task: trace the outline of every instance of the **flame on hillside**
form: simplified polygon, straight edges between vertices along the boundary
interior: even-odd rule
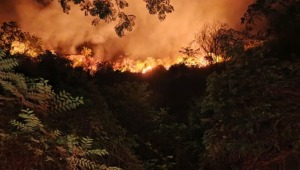
[[[144,60],[139,59],[135,60],[125,56],[121,56],[117,61],[111,63],[114,70],[118,70],[122,72],[126,72],[126,71],[134,73],[146,73],[150,71],[154,68],[158,66],[162,66],[166,69],[169,69],[170,66],[177,64],[184,64],[190,67],[203,67],[208,65],[209,61],[202,56],[192,56],[188,57],[183,55],[176,58],[172,58],[156,59],[149,57]],[[83,69],[92,73],[96,72],[98,65],[102,62],[107,62],[103,60],[96,56],[93,57],[91,49],[83,48],[78,54],[70,55],[66,55],[66,58],[72,62],[72,67],[83,67]],[[25,43],[17,41],[13,41],[10,52],[12,55],[17,54],[24,54],[31,57],[36,57],[41,54],[35,50]],[[219,58],[218,56],[212,55],[214,57]]]
[[[203,67],[209,65],[209,61],[202,56],[195,56],[191,57],[183,56],[178,56],[177,58],[173,59],[169,58],[163,59],[155,59],[151,57],[146,58],[146,60],[136,60],[124,57],[112,63],[111,63],[113,68],[116,72],[116,70],[123,72],[127,72],[126,71],[134,73],[146,73],[150,71],[158,66],[162,66],[166,69],[169,69],[171,65],[180,64],[184,64],[189,67]],[[82,67],[87,71],[94,73],[97,69],[98,64],[105,61],[98,60],[94,57],[92,57],[81,55],[70,55],[66,57],[73,62],[73,67]],[[220,57],[214,56],[215,57],[219,58]]]
[[[25,54],[32,57],[36,57],[41,53],[36,50],[35,50],[32,48],[27,44],[23,42],[18,41],[14,41],[13,43],[12,41],[10,52],[12,55],[17,54]]]
[[[111,65],[114,70],[116,71],[138,73],[146,73],[152,70],[158,66],[162,66],[167,70],[173,65],[180,64],[184,64],[189,67],[204,67],[212,63],[217,63],[224,62],[224,57],[216,55],[212,53],[209,53],[205,55],[199,55],[199,54],[191,56],[183,55],[173,58],[156,59],[151,57],[149,57],[144,60],[137,59],[133,59],[127,56],[120,56],[119,59],[113,62],[108,61]],[[64,56],[71,61],[73,67],[82,67],[86,71],[90,72],[92,74],[96,72],[100,63],[107,62],[106,60],[101,60],[101,57],[93,56],[93,52],[90,48],[84,47],[79,52],[79,54],[69,55]],[[11,46],[10,52],[12,55],[17,54],[24,54],[31,57],[36,57],[42,53],[26,44],[18,41],[14,41]],[[247,46],[244,48],[253,48],[262,44],[261,40],[257,43],[250,43],[251,46]]]
[[[146,73],[150,71],[158,66],[162,66],[167,70],[173,65],[180,64],[184,64],[189,67],[203,67],[208,65],[211,63],[219,62],[223,62],[223,58],[212,53],[210,53],[205,55],[207,56],[201,55],[196,55],[190,56],[184,55],[173,58],[156,59],[151,57],[146,58],[145,60],[135,59],[130,58],[127,56],[120,56],[119,59],[114,62],[109,62],[107,63],[111,63],[112,67],[115,71],[117,70],[123,72],[142,73]],[[69,55],[64,56],[71,61],[73,67],[81,67],[92,74],[96,72],[99,64],[103,62],[107,62],[107,61],[99,59],[102,57],[93,56],[93,52],[91,48],[83,47],[79,52],[79,54]],[[12,55],[17,54],[24,54],[31,57],[36,57],[42,53],[36,50],[24,42],[14,41],[11,46],[10,52]]]

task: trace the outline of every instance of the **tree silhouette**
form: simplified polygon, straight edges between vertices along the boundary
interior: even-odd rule
[[[24,54],[30,56],[35,57],[42,53],[43,51],[42,42],[40,38],[34,35],[32,35],[27,32],[22,32],[20,27],[16,22],[12,21],[10,22],[5,22],[1,25],[0,32],[0,48],[4,50],[4,51],[8,51],[12,54]]]
[[[79,5],[81,9],[85,15],[90,15],[94,17],[94,19],[92,22],[93,25],[97,25],[102,19],[107,23],[114,21],[118,18],[118,23],[115,27],[115,30],[118,36],[123,37],[126,31],[132,31],[133,27],[136,23],[134,21],[136,17],[133,15],[129,15],[123,12],[124,8],[129,6],[126,0],[94,0],[90,1],[86,0],[59,0],[59,1],[64,12],[68,14],[71,8],[70,4],[72,1],[74,5]],[[158,17],[161,21],[165,19],[167,13],[171,13],[174,9],[172,5],[170,5],[170,0],[144,0],[146,4],[146,8],[148,9],[150,14],[158,14]]]
[[[300,53],[299,40],[298,36],[300,28],[300,2],[297,0],[257,0],[249,6],[247,11],[241,19],[242,23],[245,24],[247,29],[251,31],[256,26],[256,22],[261,20],[261,21],[265,22],[265,27],[263,31],[267,33],[269,38],[268,40],[269,44],[268,48],[272,51],[273,55],[276,54],[279,56],[287,58],[289,56],[286,54],[291,54]]]
[[[274,30],[278,29],[277,25],[276,20],[279,19],[274,17],[284,17],[284,16],[288,18],[287,22],[292,23],[289,25],[299,25],[300,23],[299,12],[300,14],[300,2],[297,0],[255,0],[248,8],[246,12],[242,18],[241,19],[242,23],[247,23],[250,28],[251,29],[253,25],[259,19],[266,18],[271,26],[273,26],[272,29]]]

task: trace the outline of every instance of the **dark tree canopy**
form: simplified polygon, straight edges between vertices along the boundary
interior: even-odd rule
[[[245,24],[251,25],[249,27],[253,26],[254,22],[260,19],[265,18],[266,18],[273,30],[277,30],[277,32],[280,27],[280,23],[283,26],[292,25],[299,26],[300,22],[300,2],[297,0],[255,0],[248,8],[246,12],[242,18],[241,19],[242,23],[247,23]],[[285,22],[287,23],[282,23],[283,20],[287,21]]]
[[[270,48],[274,55],[276,53],[282,57],[287,55],[285,54],[295,54],[300,53],[299,40],[298,36],[300,29],[300,0],[255,0],[254,3],[249,6],[246,12],[242,18],[242,23],[245,23],[247,29],[251,31],[254,27],[255,29],[257,21],[265,23],[265,27],[263,31],[268,35],[269,39],[269,44],[268,48]]]
[[[64,12],[68,14],[71,8],[70,3],[80,6],[81,10],[84,11],[85,15],[90,15],[94,17],[92,24],[97,25],[102,19],[107,23],[114,21],[118,19],[118,23],[115,27],[115,30],[118,36],[123,37],[126,31],[132,31],[133,27],[136,23],[134,21],[136,17],[133,15],[129,15],[123,12],[122,10],[130,5],[124,0],[94,0],[90,1],[82,0],[59,0]],[[163,21],[166,17],[166,13],[170,13],[175,10],[171,4],[170,6],[170,0],[144,0],[146,4],[146,8],[148,9],[150,14],[158,14],[159,20]]]

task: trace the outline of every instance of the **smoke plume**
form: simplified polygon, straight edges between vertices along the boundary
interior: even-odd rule
[[[128,0],[129,6],[126,10],[126,14],[133,14],[137,16],[136,20],[136,24],[132,32],[127,32],[124,37],[119,38],[114,31],[115,22],[109,24],[101,22],[98,26],[92,26],[92,17],[86,16],[77,6],[72,6],[69,15],[63,13],[59,3],[57,1],[45,0],[0,0],[0,22],[9,21],[17,21],[21,26],[23,31],[26,31],[41,37],[48,48],[71,54],[76,52],[76,48],[84,43],[89,45],[94,51],[96,56],[104,60],[114,60],[122,56],[127,56],[133,59],[144,59],[148,57],[159,58],[164,58],[177,56],[180,49],[188,44],[193,38],[195,33],[200,30],[201,26],[205,23],[217,20],[228,24],[232,27],[237,29],[241,27],[240,20],[241,17],[252,0],[245,0],[241,1],[233,0],[212,0],[208,1],[200,0],[191,0],[187,1],[181,0],[174,0],[170,2],[176,10],[172,13],[167,15],[166,21],[160,22],[156,15],[150,15],[145,7],[145,3],[141,0]]]

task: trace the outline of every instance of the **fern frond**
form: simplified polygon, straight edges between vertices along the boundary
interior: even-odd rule
[[[28,79],[28,83],[27,81],[28,87],[28,92],[35,93],[37,94],[38,93],[42,95],[47,99],[49,99],[53,98],[54,94],[53,89],[52,91],[52,86],[48,84],[48,81],[43,79]]]
[[[104,170],[123,170],[121,168],[115,167],[108,167]]]
[[[67,135],[66,140],[66,144],[70,153],[74,152],[73,151],[73,148],[77,145],[78,145],[77,137],[73,135]]]
[[[35,156],[33,157],[39,157],[43,159],[42,161],[49,162],[57,162],[56,158],[52,155],[57,155],[61,159],[67,162],[67,167],[64,169],[68,169],[103,170],[122,170],[115,167],[108,167],[105,165],[100,164],[100,161],[96,159],[89,159],[93,156],[104,156],[109,154],[105,149],[95,149],[87,150],[92,147],[93,139],[86,137],[80,138],[74,135],[68,135],[66,136],[62,135],[60,131],[56,130],[52,131],[43,126],[40,120],[34,115],[33,111],[28,110],[22,110],[22,111],[18,116],[22,119],[21,121],[11,120],[9,123],[18,129],[16,135],[20,141],[23,146]],[[0,140],[7,138],[7,135],[0,130]]]
[[[14,94],[15,89],[16,91],[15,86],[13,86],[10,82],[4,81],[1,79],[0,80],[0,84],[3,88],[4,90],[8,91],[12,94]]]
[[[20,114],[18,116],[23,119],[25,123],[20,122],[15,120],[11,120],[10,123],[18,129],[23,132],[32,132],[37,128],[39,129],[43,127],[43,126],[40,120],[33,114],[32,114],[33,112],[29,110],[22,110]]]
[[[5,81],[7,81],[16,86],[16,90],[17,89],[24,91],[28,88],[27,87],[24,76],[20,74],[9,72],[1,72],[0,70],[0,80]]]
[[[55,138],[57,138],[61,136],[61,134],[62,136],[61,131],[57,130],[55,130],[52,132],[52,136]]]
[[[104,149],[93,149],[95,150],[90,150],[86,152],[86,154],[91,156],[92,155],[96,155],[101,157],[104,156],[109,155],[109,153]]]
[[[68,93],[62,90],[59,94],[55,94],[53,90],[52,91],[52,86],[49,85],[47,80],[41,79],[33,79],[25,78],[24,75],[13,72],[13,68],[17,66],[18,62],[14,59],[10,58],[2,58],[6,55],[0,50],[0,85],[4,90],[9,92],[11,95],[15,96],[22,105],[28,108],[34,109],[36,110],[43,111],[43,113],[47,113],[48,111],[53,112],[61,112],[76,109],[79,105],[83,104],[83,97],[73,97]]]
[[[0,59],[2,59],[5,55],[4,51],[0,49]]]
[[[2,59],[0,57],[0,71],[9,71],[16,67],[17,65],[18,67],[18,63],[17,60],[12,58]]]
[[[26,99],[24,95],[24,94],[21,93],[11,82],[5,81],[4,81],[0,79],[0,84],[5,90],[9,92],[14,96],[15,96],[22,105],[28,108],[32,108],[32,109],[34,108],[45,111],[46,109],[47,111],[47,107],[42,105],[39,105],[27,100]]]
[[[26,121],[26,126],[34,128],[41,128],[44,126],[40,123],[42,122],[33,114],[29,113],[24,112],[26,113],[23,113],[19,114],[19,117],[24,119],[25,123]]]
[[[84,149],[90,149],[92,147],[93,139],[92,139],[88,137],[83,137],[82,139],[81,137],[81,141],[80,145],[81,143],[81,148]]]
[[[53,100],[54,104],[52,106],[51,111],[54,112],[61,112],[70,110],[75,109],[80,105],[84,103],[82,97],[77,97],[75,98],[73,97],[68,93],[64,91],[62,91],[58,93],[58,94],[54,96]]]
[[[33,128],[31,127],[29,127],[25,124],[21,122],[17,121],[14,119],[10,121],[10,124],[14,126],[19,130],[22,132],[33,132]]]
[[[46,94],[35,92],[29,92],[26,94],[26,98],[29,100],[36,101],[36,103],[48,105],[50,98],[50,96]]]
[[[74,164],[84,169],[90,169],[92,170],[99,169],[99,166],[94,162],[84,158],[80,158],[73,157],[69,158],[70,163]]]

